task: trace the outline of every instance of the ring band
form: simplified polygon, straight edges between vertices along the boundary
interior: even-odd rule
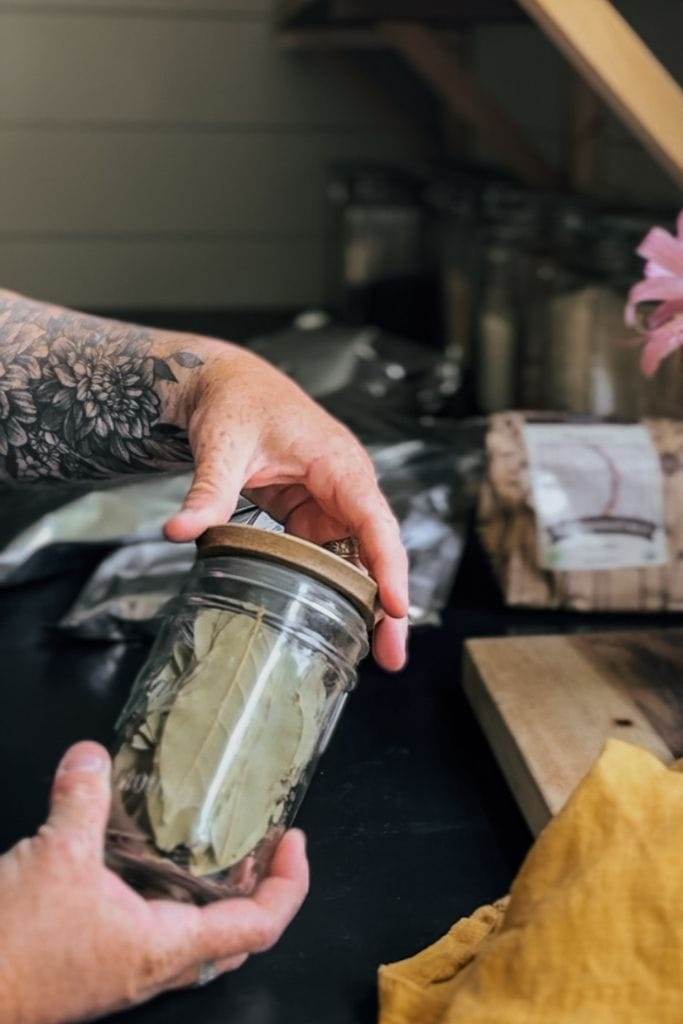
[[[349,536],[344,538],[327,542],[322,547],[337,555],[350,561],[355,561],[359,559],[359,547],[357,539],[353,536]]]
[[[199,968],[197,980],[194,987],[203,987],[215,980],[219,973],[219,971],[215,961],[211,960],[202,963]]]

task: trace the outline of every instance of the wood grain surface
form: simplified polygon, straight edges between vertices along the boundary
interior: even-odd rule
[[[505,776],[532,830],[537,834],[551,816],[558,812],[611,736],[642,746],[666,761],[683,755],[683,629],[560,636],[522,637],[467,641],[463,684],[469,700],[499,762]]]

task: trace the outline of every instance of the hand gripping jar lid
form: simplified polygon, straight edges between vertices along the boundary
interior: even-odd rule
[[[225,555],[244,555],[274,562],[293,568],[331,587],[350,601],[362,615],[369,629],[374,627],[378,586],[372,578],[345,559],[325,548],[290,534],[276,533],[245,525],[226,525],[208,528],[197,540],[198,555],[200,559]]]

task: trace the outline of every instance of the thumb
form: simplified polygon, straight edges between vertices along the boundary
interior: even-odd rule
[[[182,509],[166,522],[164,530],[167,539],[178,542],[185,542],[194,540],[210,527],[226,523],[234,513],[245,478],[246,465],[242,457],[229,462],[214,452],[210,456],[198,457],[192,484],[183,503]]]
[[[103,836],[109,814],[110,798],[110,758],[104,747],[91,741],[83,741],[69,748],[58,766],[53,783],[50,804],[50,812],[47,824],[56,832],[76,835],[94,856],[100,856],[103,848]]]

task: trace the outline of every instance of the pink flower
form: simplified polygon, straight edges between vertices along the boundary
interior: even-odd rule
[[[649,377],[654,374],[663,360],[679,347],[683,347],[683,211],[678,216],[676,237],[660,227],[654,227],[646,236],[637,251],[645,260],[645,278],[630,290],[626,310],[626,322],[629,326],[640,327],[644,323],[645,343],[642,354],[641,365],[644,373]],[[642,306],[653,303],[656,307],[642,318]]]

